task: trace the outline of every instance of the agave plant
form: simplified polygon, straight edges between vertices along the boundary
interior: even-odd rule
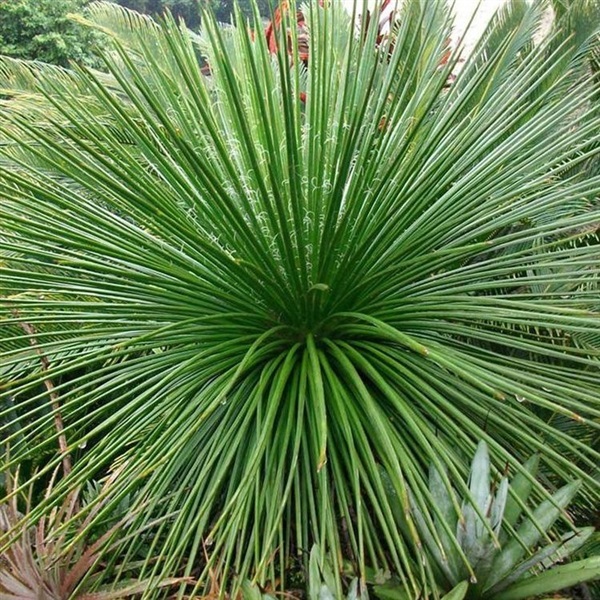
[[[536,46],[532,41],[543,12],[542,4],[508,3],[449,89],[446,83],[459,54],[445,62],[452,20],[446,3],[411,0],[402,4],[393,32],[381,39],[377,13],[359,23],[335,2],[303,8],[309,50],[306,64],[300,59],[294,5],[283,14],[276,51],[261,34],[260,19],[222,30],[208,14],[199,35],[190,33],[167,16],[160,24],[105,2],[90,6],[88,22],[113,37],[103,55],[108,73],[59,69],[4,60],[1,66],[3,105],[0,118],[1,371],[3,375],[1,431],[14,446],[8,464],[42,462],[35,478],[43,478],[68,455],[74,464],[26,519],[34,523],[85,482],[117,470],[110,501],[94,512],[88,527],[107,517],[110,508],[135,491],[132,519],[123,524],[123,556],[140,556],[140,580],[193,576],[198,582],[179,591],[193,596],[214,576],[225,586],[283,581],[289,561],[314,546],[330,557],[338,597],[342,560],[349,559],[363,580],[366,568],[392,570],[411,593],[436,587],[434,573],[424,567],[415,511],[430,522],[441,514],[426,480],[428,464],[435,464],[448,490],[452,484],[468,496],[469,457],[480,439],[487,439],[494,465],[518,465],[535,449],[556,481],[578,476],[588,500],[600,497],[592,471],[600,456],[581,436],[554,426],[550,414],[570,419],[582,433],[597,429],[600,409],[599,346],[571,343],[575,336],[600,334],[598,283],[599,246],[568,242],[600,221],[600,177],[584,168],[598,153],[600,119],[589,101],[597,90],[584,73],[578,46],[557,32]],[[385,488],[389,484],[400,499],[404,521],[399,529]],[[152,543],[142,545],[136,533],[153,527]],[[52,399],[43,382],[53,381]]]
[[[457,500],[445,486],[442,478],[435,467],[430,470],[429,486],[442,516],[429,524],[415,505],[416,521],[426,543],[444,589],[470,579],[471,585],[466,593],[466,599],[519,600],[536,595],[550,593],[594,579],[600,579],[600,557],[596,556],[558,566],[586,543],[594,532],[593,526],[569,531],[553,542],[548,541],[547,533],[575,496],[581,482],[575,481],[564,486],[534,508],[530,506],[532,487],[539,463],[538,456],[534,456],[525,463],[523,472],[518,473],[511,482],[504,476],[496,485],[492,482],[487,444],[481,441],[474,456],[470,476],[470,496],[462,501],[460,513],[455,511]],[[460,553],[455,549],[451,535],[459,541]],[[462,559],[462,553],[472,569],[471,574]]]

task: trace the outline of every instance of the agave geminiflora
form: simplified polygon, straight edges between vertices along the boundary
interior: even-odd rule
[[[483,436],[497,465],[538,451],[553,477],[579,476],[588,497],[598,497],[598,485],[589,474],[599,453],[547,421],[554,413],[573,419],[583,431],[600,415],[598,346],[573,342],[580,334],[598,334],[598,245],[573,245],[569,240],[599,223],[600,175],[582,169],[597,154],[600,120],[590,101],[594,84],[584,76],[583,52],[558,32],[535,47],[531,40],[541,17],[543,4],[508,3],[450,89],[445,86],[455,58],[442,66],[452,22],[445,2],[405,1],[394,33],[378,43],[377,16],[359,25],[335,2],[305,6],[310,56],[307,67],[299,60],[295,28],[283,22],[277,54],[245,24],[223,30],[208,15],[197,37],[167,18],[160,24],[106,3],[92,5],[88,20],[113,36],[104,56],[109,74],[2,61],[7,100],[1,114],[0,241],[3,260],[0,363],[13,415],[2,428],[12,444],[11,463],[34,460],[64,436],[75,459],[72,470],[30,517],[40,516],[74,488],[117,467],[119,475],[96,518],[103,519],[120,500],[135,489],[136,507],[122,552],[138,561],[138,578],[194,575],[202,586],[209,574],[222,580],[273,580],[285,573],[289,557],[318,543],[338,573],[343,554],[358,566],[393,568],[409,590],[435,584],[419,558],[420,544],[408,501],[408,489],[425,516],[439,514],[426,483],[430,462],[466,492],[469,453]],[[399,531],[383,486],[389,481],[405,507],[405,534]],[[52,380],[56,396],[52,411],[41,383]],[[198,55],[209,61],[211,77],[203,77]],[[57,454],[39,472],[40,478],[62,459]],[[566,449],[580,454],[575,468],[564,454]],[[53,416],[65,425],[55,431]]]

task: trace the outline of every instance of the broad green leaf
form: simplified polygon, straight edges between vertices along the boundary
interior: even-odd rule
[[[581,482],[574,482],[563,487],[553,494],[551,498],[543,501],[532,513],[532,518],[525,521],[517,529],[516,538],[511,540],[503,547],[493,563],[491,569],[491,576],[486,583],[488,587],[492,587],[515,568],[528,549],[534,547],[550,528],[565,508],[571,501],[581,486]]]
[[[321,584],[318,596],[317,595],[318,600],[335,600],[335,597],[333,592],[328,586],[323,583],[324,584]]]
[[[523,471],[518,471],[511,481],[510,488],[510,493],[506,503],[506,507],[504,511],[504,522],[512,527],[516,525],[519,518],[522,513],[522,505],[526,503],[533,488],[535,478],[539,464],[539,455],[533,455],[522,466]]]
[[[373,592],[376,599],[383,600],[410,600],[413,596],[412,592],[405,587],[400,585],[384,584],[386,585],[379,585],[373,586]]]
[[[263,595],[257,585],[253,584],[247,580],[242,583],[241,588],[241,592],[243,596],[244,600],[263,600]]]
[[[522,563],[514,567],[506,577],[495,584],[492,588],[488,588],[485,592],[492,595],[506,589],[507,587],[525,577],[531,576],[530,571],[535,573],[534,567],[540,567],[544,569],[550,569],[557,563],[567,559],[588,540],[594,532],[594,527],[589,527],[573,532],[569,532],[562,535],[560,540],[543,547]]]
[[[595,531],[593,526],[577,529],[574,531],[563,534],[559,541],[559,546],[557,552],[544,560],[542,564],[545,569],[551,568],[555,564],[566,560],[584,545],[593,535]]]
[[[499,535],[503,521],[508,500],[508,494],[510,486],[508,479],[506,477],[501,480],[493,500],[490,518],[490,523],[496,536]]]
[[[560,546],[560,542],[556,542],[543,547],[535,553],[529,558],[519,564],[514,566],[506,577],[497,582],[490,588],[486,588],[486,593],[492,595],[505,589],[515,582],[531,576],[532,570],[549,557],[556,553]]]
[[[494,600],[522,600],[533,596],[557,591],[589,581],[600,579],[600,557],[594,557],[555,567],[551,570],[529,578],[524,581],[514,584],[508,589],[493,596]]]
[[[477,447],[471,466],[469,484],[469,495],[463,502],[462,513],[464,520],[464,524],[459,523],[457,527],[457,537],[471,564],[476,564],[489,554],[490,541],[489,525],[486,521],[492,502],[489,453],[486,442],[480,441]]]
[[[467,593],[469,585],[468,581],[463,581],[456,586],[449,592],[442,597],[442,600],[463,600]]]

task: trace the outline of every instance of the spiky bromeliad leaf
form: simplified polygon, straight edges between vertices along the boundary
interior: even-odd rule
[[[39,93],[51,107],[41,124],[22,104],[2,111],[1,135],[8,141],[0,179],[2,271],[2,372],[9,374],[2,388],[19,416],[19,442],[10,454],[12,463],[30,459],[58,443],[43,381],[52,378],[70,451],[76,454],[72,472],[38,508],[38,516],[76,486],[117,469],[112,496],[95,518],[102,520],[119,500],[135,490],[136,512],[127,528],[126,559],[139,559],[139,579],[194,576],[202,586],[208,577],[271,580],[286,569],[288,557],[318,544],[338,573],[342,555],[374,568],[392,568],[408,589],[432,589],[418,556],[420,543],[409,509],[408,490],[426,517],[440,513],[427,486],[427,465],[434,464],[467,493],[468,462],[478,439],[486,438],[496,467],[537,451],[555,476],[578,475],[589,497],[598,497],[597,484],[589,474],[599,454],[547,420],[554,411],[589,429],[600,414],[597,346],[570,345],[568,336],[599,331],[597,281],[600,247],[564,243],[569,231],[598,222],[600,178],[562,176],[596,151],[599,133],[597,116],[574,127],[572,115],[587,113],[592,85],[581,80],[568,87],[569,63],[530,45],[537,22],[527,11],[508,43],[490,49],[476,70],[466,67],[453,88],[445,86],[452,64],[441,66],[451,25],[444,3],[405,2],[393,35],[378,41],[377,14],[357,30],[337,3],[307,8],[309,62],[299,61],[295,27],[283,20],[277,54],[244,23],[224,34],[208,15],[201,36],[211,74],[203,76],[193,37],[168,18],[158,26],[105,3],[90,8],[102,25],[119,22],[112,50],[106,54],[110,86],[90,72],[78,72],[76,90],[40,77]],[[399,527],[385,489],[392,486],[404,520]],[[42,371],[24,350],[33,344],[50,366]],[[575,468],[564,455],[576,447],[582,456]],[[1,431],[11,440],[10,418]]]

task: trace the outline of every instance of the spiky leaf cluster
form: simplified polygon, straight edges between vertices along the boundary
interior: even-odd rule
[[[494,20],[481,45],[449,88],[448,79],[458,55],[444,64],[452,22],[444,2],[404,2],[392,33],[381,38],[377,17],[356,19],[335,2],[305,6],[310,59],[299,60],[296,27],[284,16],[277,53],[268,49],[259,20],[223,30],[207,15],[200,35],[193,35],[167,17],[161,24],[106,3],[91,6],[88,20],[114,38],[104,57],[110,75],[2,61],[4,89],[15,83],[1,112],[0,242],[2,277],[0,368],[6,379],[1,393],[13,403],[2,415],[12,463],[31,461],[65,437],[74,467],[37,510],[38,517],[71,489],[112,472],[111,498],[94,517],[101,520],[128,494],[136,494],[134,513],[123,540],[124,561],[134,561],[139,579],[194,576],[202,587],[207,577],[275,579],[315,543],[331,556],[336,573],[343,555],[363,568],[392,568],[410,590],[433,578],[419,558],[421,544],[408,501],[408,490],[425,515],[437,511],[426,481],[430,462],[465,490],[470,450],[484,437],[498,466],[538,451],[556,479],[577,474],[590,498],[599,496],[590,472],[600,456],[578,436],[554,427],[550,414],[570,419],[583,431],[599,426],[598,346],[572,343],[573,337],[600,333],[597,285],[600,246],[568,242],[600,220],[600,176],[580,170],[597,154],[600,119],[589,107],[594,85],[582,76],[580,53],[567,39],[557,50],[552,39],[532,44],[543,7],[513,2]],[[404,528],[399,529],[384,488],[390,484],[404,507]],[[38,471],[39,478],[62,459],[58,455]],[[580,455],[576,467],[568,458],[573,449]],[[53,403],[46,382],[53,381]]]

